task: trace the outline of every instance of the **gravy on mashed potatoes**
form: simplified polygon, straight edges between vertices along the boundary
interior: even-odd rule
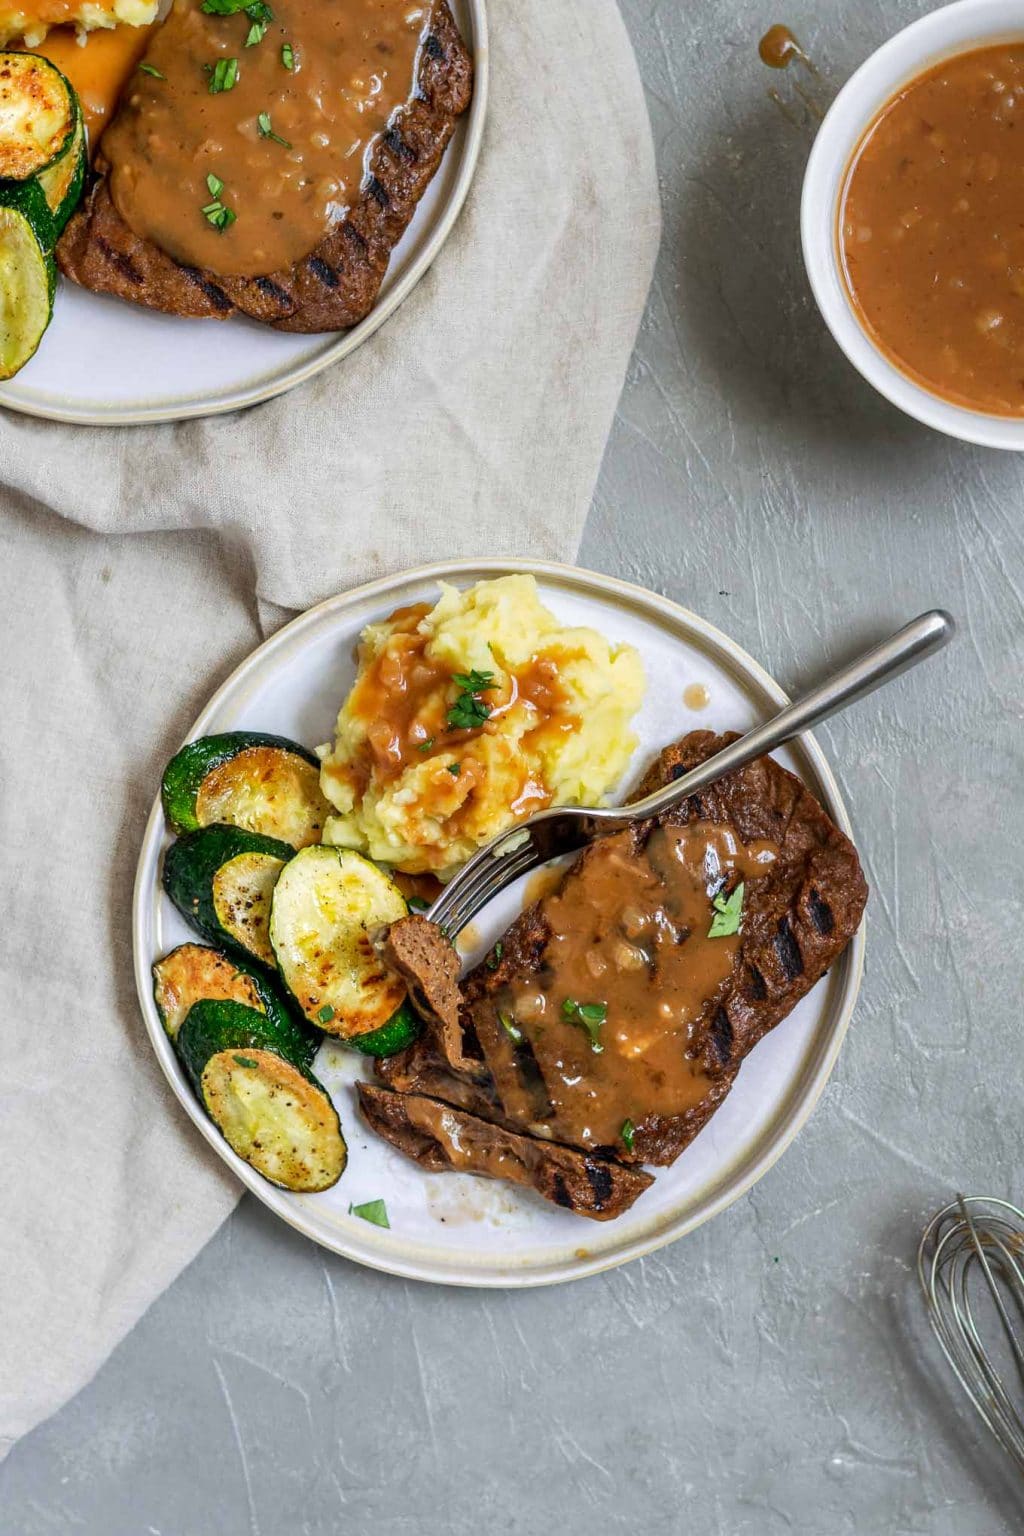
[[[404,608],[362,632],[357,679],[338,716],[334,747],[320,748],[322,791],[338,813],[327,820],[323,841],[364,851],[372,858],[409,873],[449,873],[492,837],[551,803],[597,805],[622,777],[637,742],[628,726],[642,699],[646,680],[635,648],[611,644],[593,628],[565,628],[541,602],[533,576],[515,575],[482,582],[464,591],[443,584],[439,603]]]

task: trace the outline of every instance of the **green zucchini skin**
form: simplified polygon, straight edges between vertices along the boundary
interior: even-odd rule
[[[45,197],[51,218],[52,240],[56,242],[81,199],[84,189],[87,161],[86,134],[84,121],[79,108],[79,115],[71,142],[58,161],[39,173],[37,181]]]
[[[200,934],[232,955],[272,970],[273,966],[244,945],[222,925],[214,904],[214,879],[221,867],[238,856],[247,853],[264,854],[287,863],[295,854],[290,845],[233,827],[217,824],[186,834],[168,849],[164,859],[163,884],[165,892],[186,921]]]
[[[271,734],[239,731],[207,736],[186,744],[168,763],[163,776],[161,794],[165,817],[171,829],[179,834],[197,830],[200,825],[196,813],[196,803],[199,790],[208,774],[243,751],[255,747],[272,748],[295,755],[318,767],[320,762],[313,753],[294,741]]]
[[[177,1050],[186,1074],[201,1105],[233,1150],[272,1183],[295,1192],[316,1192],[333,1186],[347,1164],[347,1149],[337,1112],[324,1086],[287,1051],[265,1015],[231,1000],[200,1000],[191,1007],[178,1035]]]
[[[281,1056],[308,1077],[318,1043],[288,1015],[271,1017],[232,1000],[202,999],[194,1003],[179,1031],[176,1046],[187,1076],[201,1099],[200,1082],[207,1060],[221,1050],[265,1049]]]
[[[374,1031],[346,1038],[330,1036],[341,1044],[362,1054],[374,1057],[384,1057],[393,1055],[409,1046],[422,1032],[423,1024],[408,1002],[402,1004],[385,1025]]]
[[[277,1041],[281,1053],[304,1071],[309,1071],[323,1037],[322,1032],[312,1026],[286,996],[276,981],[255,964],[229,955],[225,951],[189,943],[179,946],[152,967],[156,1005],[168,1034],[174,1037],[162,1003],[161,990],[161,969],[177,957],[188,956],[192,969],[200,973],[187,995],[193,997],[191,1006],[200,1001],[231,1002],[217,993],[205,997],[202,991],[204,958],[208,960],[210,970],[228,967],[238,976],[245,978],[262,1007],[266,1026]],[[185,1007],[191,1011],[186,998]]]

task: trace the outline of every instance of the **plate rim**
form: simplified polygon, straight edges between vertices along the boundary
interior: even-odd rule
[[[867,923],[863,920],[836,968],[824,980],[840,993],[832,1004],[835,1015],[827,1044],[812,1066],[804,1062],[799,1073],[808,1079],[801,1090],[797,1074],[792,1091],[800,1094],[795,1105],[780,1108],[766,1148],[752,1151],[743,1172],[731,1179],[729,1161],[724,1162],[719,1192],[687,1215],[668,1216],[661,1226],[616,1249],[590,1255],[582,1247],[572,1259],[553,1260],[542,1267],[516,1269],[512,1261],[493,1260],[493,1269],[438,1274],[431,1259],[375,1247],[368,1237],[361,1243],[339,1228],[335,1242],[303,1220],[303,1199],[270,1184],[233,1153],[182,1081],[153,1001],[145,906],[153,885],[147,870],[152,860],[159,895],[158,859],[165,829],[159,788],[146,822],[136,868],[131,909],[133,967],[140,1010],[153,1051],[175,1098],[221,1160],[267,1208],[308,1240],[352,1262],[405,1279],[475,1289],[527,1289],[568,1282],[604,1272],[653,1253],[696,1230],[735,1203],[772,1169],[813,1114],[836,1065],[860,991],[865,961]],[[469,558],[425,564],[362,583],[325,599],[296,615],[250,652],[219,684],[183,739],[182,745],[202,734],[226,695],[263,659],[333,609],[373,599],[405,583],[523,573],[563,582],[585,592],[611,595],[685,625],[716,648],[781,708],[791,700],[761,664],[714,624],[662,594],[620,578],[561,562]],[[849,815],[832,768],[812,732],[797,738],[825,792],[829,813],[847,836],[853,837]]]
[[[474,178],[483,141],[490,84],[489,32],[486,0],[464,0],[473,34],[474,89],[465,125],[459,168],[447,202],[422,249],[403,275],[359,324],[339,334],[337,342],[309,361],[289,367],[274,380],[226,392],[212,400],[142,408],[120,407],[100,410],[44,405],[8,397],[6,389],[0,385],[0,407],[23,416],[79,426],[106,427],[164,424],[215,417],[262,404],[291,391],[352,354],[388,321],[425,275],[442,250],[460,216]]]

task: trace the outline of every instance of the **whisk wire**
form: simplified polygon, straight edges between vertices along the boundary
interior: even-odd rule
[[[1007,1304],[1008,1299],[1024,1322],[1024,1213],[1003,1200],[958,1196],[956,1200],[935,1215],[923,1235],[918,1254],[918,1271],[931,1327],[950,1366],[983,1422],[1024,1472],[1024,1397],[1014,1400],[984,1339],[971,1289],[990,1296],[1024,1390],[1024,1349]],[[985,1290],[978,1289],[978,1270]]]

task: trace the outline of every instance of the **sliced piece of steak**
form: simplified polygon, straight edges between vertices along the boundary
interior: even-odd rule
[[[374,305],[391,254],[439,166],[458,119],[467,108],[472,95],[472,63],[446,0],[436,0],[430,35],[423,44],[416,96],[399,112],[372,152],[368,178],[348,215],[295,268],[258,277],[227,276],[179,264],[153,243],[139,238],[122,219],[109,194],[101,143],[96,159],[96,177],[82,207],[74,214],[57,246],[57,262],[66,276],[82,286],[168,313],[197,318],[227,318],[236,311],[282,330],[313,332],[343,330],[361,321]]]
[[[373,1129],[429,1172],[462,1171],[505,1180],[532,1188],[544,1198],[564,1208],[596,1220],[609,1220],[623,1213],[652,1182],[651,1175],[573,1148],[514,1132],[420,1093],[398,1093],[362,1082],[358,1086],[361,1111]]]
[[[687,1146],[726,1097],[743,1059],[762,1036],[786,1015],[840,955],[859,925],[868,892],[855,850],[800,781],[769,759],[762,759],[693,797],[680,810],[618,838],[617,850],[607,838],[585,850],[552,896],[525,911],[504,937],[500,957],[476,968],[463,982],[458,1037],[461,1055],[486,1062],[486,1079],[475,1069],[471,1096],[462,1096],[468,1080],[445,1051],[443,1031],[380,1068],[390,1082],[406,1091],[422,1090],[484,1111],[489,1099],[501,1123],[631,1160],[667,1165]],[[569,1120],[555,1108],[566,1070],[566,1050],[585,1037],[558,1016],[537,1021],[508,1013],[510,1002],[528,996],[531,988],[551,994],[558,969],[558,937],[552,930],[553,899],[584,923],[591,921],[592,864],[615,857],[628,876],[631,861],[649,859],[654,837],[679,839],[702,828],[761,853],[747,885],[741,932],[719,951],[680,925],[645,955],[653,1000],[661,966],[692,953],[704,968],[710,952],[717,967],[688,1026],[685,1054],[692,1077],[682,1106],[673,1114],[637,1102],[621,1109],[630,1132],[610,1146],[595,1139],[579,1116]],[[663,752],[637,793],[645,793],[688,770],[733,739],[697,731]],[[576,1052],[585,1085],[600,1078],[606,1059]],[[430,946],[421,930],[417,945],[423,966],[432,967]],[[611,930],[596,952],[620,946],[626,935]],[[598,1029],[594,1042],[611,1054],[615,1045],[599,1037],[615,1019]],[[437,934],[433,950],[448,944]],[[450,1025],[452,998],[444,1001]]]
[[[460,957],[454,945],[444,939],[439,930],[422,915],[414,913],[392,925],[384,949],[385,960],[409,983],[411,1000],[427,1026],[427,1039],[441,1066],[474,1082],[488,1079],[489,1075],[477,1049],[474,1053],[467,1048],[460,1017],[462,1000],[459,985]]]

